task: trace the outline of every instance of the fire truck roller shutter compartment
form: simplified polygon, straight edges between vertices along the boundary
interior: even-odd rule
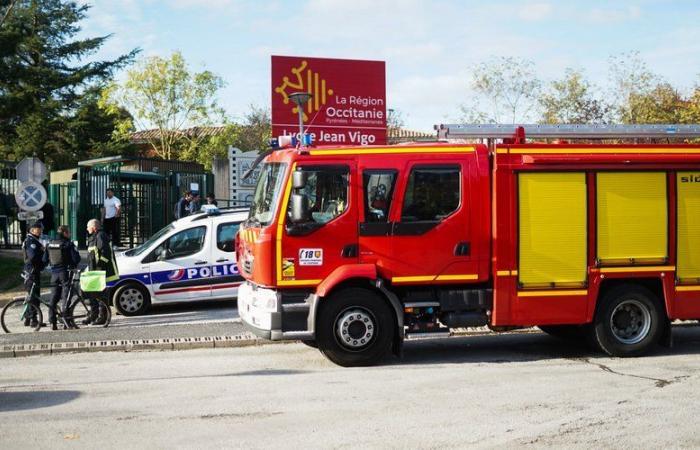
[[[677,276],[682,284],[700,284],[700,171],[697,172],[682,172],[677,174],[677,212],[678,216],[677,229]]]
[[[597,257],[602,265],[656,264],[666,262],[668,255],[668,209],[666,172],[602,172],[597,174]]]
[[[520,173],[519,178],[519,281],[522,288],[535,288],[552,287],[559,288],[584,286],[586,279],[587,219],[587,208],[586,179],[584,173]]]

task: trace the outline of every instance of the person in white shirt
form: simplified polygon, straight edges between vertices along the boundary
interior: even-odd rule
[[[115,196],[112,188],[108,188],[106,191],[106,197],[103,202],[103,206],[101,210],[103,229],[110,237],[113,245],[118,247],[120,246],[119,227],[119,220],[121,213],[121,201]]]

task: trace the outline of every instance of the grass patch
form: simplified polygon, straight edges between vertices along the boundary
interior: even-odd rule
[[[0,256],[0,292],[6,291],[15,288],[21,284],[22,282],[21,274],[23,265],[23,260],[18,258]]]

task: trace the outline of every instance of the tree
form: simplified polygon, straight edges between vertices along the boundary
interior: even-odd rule
[[[613,110],[616,122],[632,124],[640,123],[639,110],[640,99],[650,94],[660,81],[659,77],[649,70],[648,66],[640,57],[638,52],[630,52],[611,56],[609,60],[609,73],[612,89],[609,96],[613,101]]]
[[[115,71],[129,63],[139,50],[135,50],[114,60],[85,62],[86,58],[94,54],[110,36],[76,39],[76,35],[80,32],[79,22],[85,18],[89,6],[66,0],[18,0],[13,2],[3,1],[2,22],[0,29],[0,126],[0,157],[7,159],[18,159],[30,155],[35,155],[49,163],[74,164],[73,155],[78,151],[68,145],[64,135],[76,118],[76,113],[86,92],[110,79]]]
[[[540,96],[539,103],[542,109],[542,115],[541,122],[547,124],[593,124],[606,122],[610,107],[596,98],[593,92],[594,88],[584,77],[582,72],[568,68],[565,72],[564,78],[551,82]]]
[[[541,83],[534,70],[534,62],[512,57],[500,57],[481,63],[475,68],[472,78],[472,89],[478,95],[470,103],[461,107],[466,120],[478,123],[488,122],[497,123],[514,123],[528,120],[537,104],[537,98]]]
[[[169,58],[154,56],[139,61],[135,67],[128,71],[125,81],[121,84],[112,84],[104,95],[113,102],[129,111],[133,116],[138,129],[156,128],[158,132],[155,137],[147,139],[156,154],[165,159],[172,159],[183,155],[206,163],[206,155],[199,155],[197,150],[207,142],[211,136],[204,128],[227,123],[223,108],[218,105],[216,96],[225,83],[220,77],[209,71],[192,72],[180,52],[173,52]]]
[[[387,109],[387,135],[391,136],[397,133],[400,129],[404,127],[405,123],[402,112],[396,109]]]
[[[269,148],[269,141],[271,137],[271,122],[270,109],[250,104],[250,110],[244,115],[242,123],[239,128],[239,134],[234,145],[244,151],[259,151]]]

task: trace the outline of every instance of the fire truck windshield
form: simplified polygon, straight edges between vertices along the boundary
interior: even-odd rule
[[[272,221],[276,205],[279,199],[286,168],[286,164],[282,163],[265,163],[262,168],[258,180],[250,212],[250,218],[260,223],[260,225],[268,225]]]

